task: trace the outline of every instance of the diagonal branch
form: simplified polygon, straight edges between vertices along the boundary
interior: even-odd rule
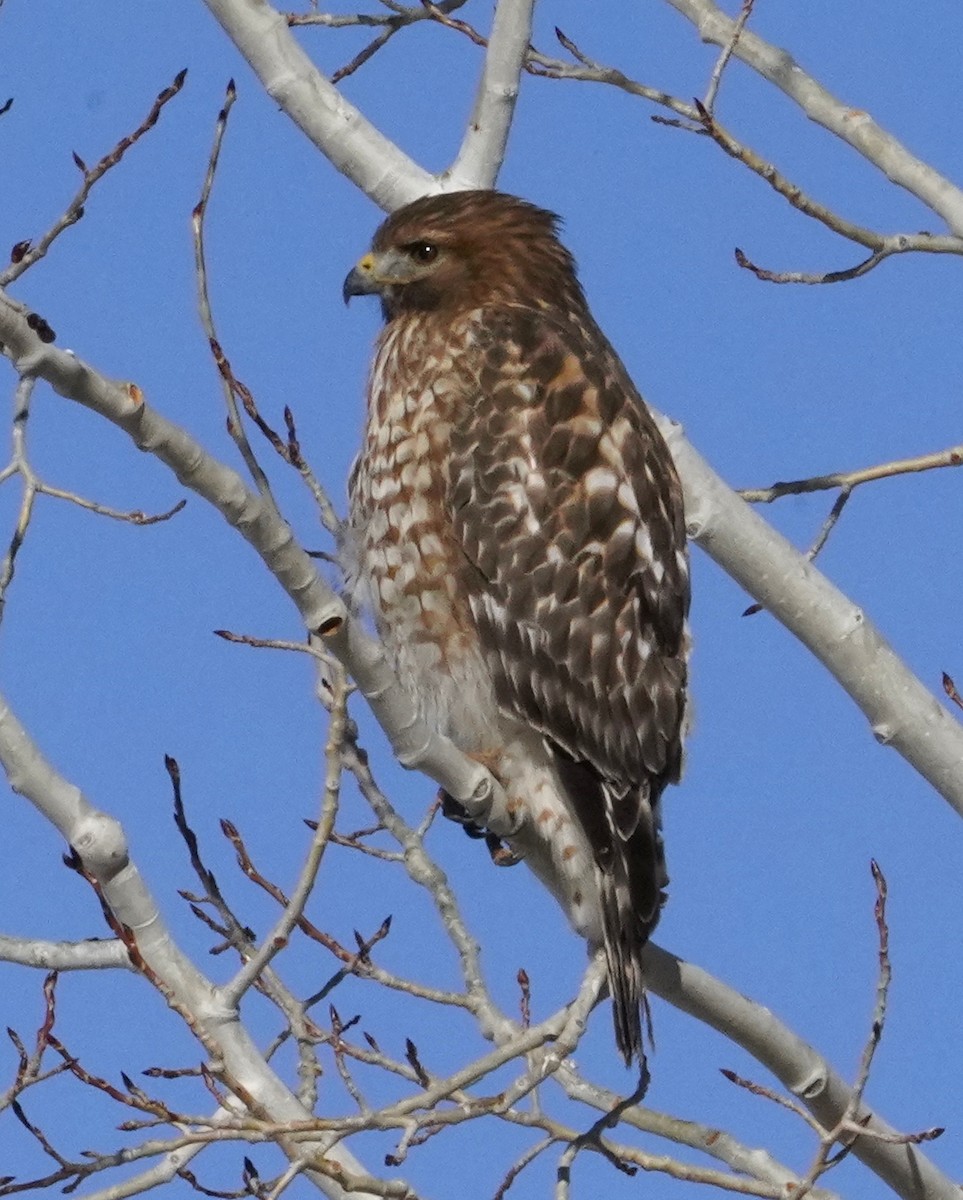
[[[728,42],[724,45],[711,74],[705,97],[702,102],[702,106],[710,115],[713,111],[723,75],[742,32],[752,13],[755,0],[743,0],[741,10],[733,25],[733,29]]]
[[[307,629],[323,638],[329,650],[346,666],[389,737],[396,757],[406,767],[420,769],[436,780],[474,817],[483,812],[486,822],[499,834],[514,833],[514,825],[506,813],[504,796],[486,769],[462,756],[447,739],[431,731],[418,716],[414,703],[394,677],[382,651],[317,572],[313,560],[296,541],[291,529],[271,502],[249,490],[237,473],[208,454],[188,433],[151,408],[136,385],[111,381],[75,356],[43,343],[27,322],[23,307],[0,291],[0,342],[22,376],[44,378],[58,393],[98,413],[128,434],[136,446],[149,452],[170,468],[183,484],[206,500],[250,543],[298,609]]]
[[[335,166],[383,208],[390,210],[414,199],[432,188],[435,179],[372,125],[316,68],[294,37],[284,16],[264,0],[203,0],[249,64],[271,97]]]
[[[795,208],[844,237],[873,251],[874,256],[881,260],[894,254],[918,252],[963,255],[963,237],[948,235],[939,236],[928,233],[899,233],[887,235],[859,226],[812,199],[755,151],[739,142],[716,119],[707,107],[696,101],[698,121],[703,132],[727,153],[763,179]],[[739,265],[760,273],[737,249],[736,254]]]
[[[825,665],[866,716],[878,741],[895,749],[963,816],[963,780],[958,767],[963,758],[963,729],[903,662],[865,614],[816,569],[814,565],[746,504],[712,469],[685,438],[679,425],[655,414],[672,452],[684,487],[688,534],[734,579],[783,624]]]
[[[28,241],[17,244],[11,265],[0,273],[0,286],[6,287],[47,254],[51,246],[66,230],[82,219],[90,193],[98,181],[118,164],[130,148],[155,126],[163,109],[183,88],[187,73],[186,68],[177,74],[171,84],[160,92],[143,122],[131,133],[126,135],[90,169],[75,152],[74,161],[83,178],[79,189],[62,215],[46,233],[34,244]]]
[[[682,1011],[706,1023],[743,1048],[767,1068],[803,1103],[824,1128],[833,1129],[848,1110],[855,1092],[814,1049],[784,1025],[768,1009],[743,996],[703,970],[650,943],[644,957],[647,987],[655,994]],[[932,1200],[958,1200],[960,1189],[912,1145],[898,1144],[881,1139],[901,1135],[861,1103],[854,1117],[869,1131],[882,1136],[858,1138],[850,1151],[902,1197]]]
[[[316,881],[337,813],[341,783],[341,754],[345,737],[347,689],[347,681],[339,665],[332,664],[339,677],[334,682],[328,737],[325,752],[327,766],[322,810],[306,860],[302,866],[297,885],[281,916],[258,948],[245,963],[234,979],[220,988],[223,1000],[234,1008],[271,960],[283,947],[299,922]]]

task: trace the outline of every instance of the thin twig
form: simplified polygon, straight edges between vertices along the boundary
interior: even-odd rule
[[[749,503],[770,503],[789,495],[798,495],[839,488],[840,492],[814,541],[806,552],[807,559],[813,562],[822,550],[856,487],[866,483],[907,474],[963,465],[963,443],[939,452],[880,464],[848,472],[840,472],[792,481],[778,482],[765,489],[740,489],[738,494]],[[743,616],[753,615],[763,610],[763,605],[756,603],[744,610]]]
[[[236,827],[232,822],[222,818],[220,825],[225,837],[229,840],[236,853],[238,865],[245,876],[272,897],[282,909],[288,909],[289,899],[282,889],[264,876],[256,867]],[[335,939],[321,930],[302,914],[297,923],[300,930],[312,940],[323,946],[342,962],[354,966],[356,957]]]
[[[572,1163],[579,1152],[585,1149],[592,1149],[601,1154],[621,1172],[630,1176],[636,1174],[636,1168],[628,1164],[608,1147],[602,1139],[603,1132],[616,1126],[625,1110],[638,1104],[646,1095],[650,1082],[650,1076],[647,1064],[643,1056],[637,1086],[631,1094],[618,1102],[611,1111],[604,1114],[592,1124],[586,1132],[572,1139],[560,1158],[557,1173],[558,1180],[566,1185],[564,1193],[555,1194],[567,1194],[567,1186]]]
[[[548,1136],[537,1142],[516,1159],[506,1172],[501,1183],[493,1196],[492,1200],[503,1200],[512,1185],[524,1169],[555,1143],[555,1137]]]
[[[729,1082],[755,1096],[766,1099],[796,1116],[822,1137],[825,1130],[803,1105],[767,1086],[745,1078],[728,1068],[719,1068],[720,1072]]]
[[[839,519],[852,494],[852,488],[844,487],[835,501],[828,515],[815,539],[807,551],[806,556],[810,562],[814,561],[825,545],[829,536]]]
[[[331,1026],[331,1036],[329,1041],[334,1057],[337,1070],[346,1090],[354,1101],[360,1113],[365,1116],[371,1113],[371,1107],[364,1098],[347,1064],[344,1049],[343,1035],[352,1025],[357,1023],[357,1017],[346,1023],[342,1021],[338,1012],[334,1005],[329,1005],[329,1015]]]
[[[837,472],[790,481],[777,482],[766,488],[740,489],[737,493],[749,503],[770,503],[789,495],[797,495],[838,488],[853,489],[866,483],[901,475],[963,465],[963,443],[938,452],[877,464],[872,466],[844,472]]]
[[[398,18],[393,18],[397,23],[388,25],[346,64],[332,72],[330,79],[333,84],[337,84],[357,71],[385,46],[388,42],[403,26]]]
[[[863,1107],[863,1098],[885,1022],[892,972],[889,954],[889,933],[886,917],[887,884],[879,865],[873,860],[870,865],[875,887],[874,917],[877,930],[879,968],[876,983],[876,1001],[869,1034],[861,1058],[856,1078],[842,1113],[831,1127],[825,1127],[799,1103],[781,1095],[768,1087],[743,1078],[728,1069],[721,1072],[732,1083],[793,1113],[818,1134],[819,1145],[807,1175],[787,1191],[788,1200],[801,1200],[811,1194],[816,1181],[849,1154],[858,1139],[864,1137],[895,1144],[913,1145],[939,1137],[944,1129],[937,1127],[907,1134],[893,1133],[869,1127],[874,1115]],[[841,1149],[833,1154],[833,1146],[841,1144]]]
[[[341,786],[342,752],[346,731],[346,703],[348,691],[344,669],[338,664],[332,664],[334,678],[332,689],[333,698],[325,753],[326,771],[321,812],[310,847],[292,895],[278,921],[257,951],[253,953],[234,979],[220,989],[221,997],[230,1008],[236,1008],[244,994],[272,959],[286,945],[290,935],[299,923],[316,880],[337,812]]]
[[[963,235],[963,192],[946,177],[915,156],[889,132],[877,125],[869,113],[843,101],[829,92],[781,47],[769,43],[747,28],[737,43],[733,53],[773,87],[788,97],[811,120],[841,139],[895,185],[906,189],[942,218],[951,229]],[[702,41],[723,46],[730,40],[734,21],[714,0],[666,0],[671,6],[695,26]]]
[[[406,7],[399,4],[386,4],[392,15],[385,15],[361,13],[351,14],[303,13],[284,12],[282,15],[290,27],[319,25],[327,28],[366,27],[390,27],[407,25],[430,19],[432,15],[421,5]],[[454,11],[463,6],[468,0],[441,0],[437,7],[447,13]]]
[[[165,105],[177,95],[183,87],[188,72],[185,68],[176,75],[171,85],[160,92],[143,122],[130,134],[124,137],[90,169],[76,153],[72,157],[83,178],[81,186],[60,218],[34,243],[18,242],[16,261],[0,273],[0,287],[6,287],[46,255],[52,245],[63,232],[83,217],[87,200],[94,185],[109,171],[119,163],[129,149],[155,125]]]
[[[8,1026],[6,1032],[18,1055],[18,1064],[14,1081],[6,1091],[0,1093],[0,1113],[9,1107],[30,1086],[62,1072],[67,1067],[62,1064],[47,1070],[43,1070],[43,1060],[47,1049],[51,1044],[56,1016],[56,988],[58,977],[57,972],[51,972],[45,977],[42,988],[44,999],[44,1015],[35,1035],[33,1049],[29,1052],[15,1031]]]
[[[797,185],[790,181],[769,162],[740,142],[718,122],[706,105],[696,99],[697,120],[703,131],[730,156],[749,168],[799,211],[823,224],[834,232],[874,252],[871,257],[857,267],[843,272],[833,272],[819,276],[775,275],[753,265],[740,249],[735,251],[737,263],[762,278],[785,282],[831,282],[865,273],[885,258],[894,254],[912,252],[963,254],[963,237],[923,233],[884,235],[851,222],[811,198]]]
[[[657,122],[711,137],[727,154],[744,164],[805,215],[814,218],[838,234],[873,250],[869,257],[852,268],[822,273],[772,272],[757,266],[739,249],[735,250],[736,262],[762,280],[780,283],[822,284],[851,280],[866,274],[888,258],[898,254],[918,252],[963,255],[963,237],[922,233],[881,234],[853,223],[808,196],[761,155],[740,142],[717,122],[711,110],[717,89],[708,91],[706,101],[686,102],[667,92],[639,83],[617,69],[594,61],[558,28],[555,33],[560,43],[577,61],[577,67],[529,48],[523,68],[535,76],[605,84],[660,105],[677,114],[676,118],[652,117]],[[717,62],[713,77],[718,79],[730,57],[738,52],[739,42],[753,5],[751,0],[744,0],[739,18],[730,26],[723,54]],[[438,22],[463,34],[478,46],[487,47],[487,40],[466,21],[432,13]]]
[[[876,891],[874,914],[877,929],[879,970],[876,985],[876,1003],[870,1031],[853,1088],[853,1098],[850,1105],[850,1117],[856,1117],[869,1077],[874,1057],[881,1038],[886,1016],[889,991],[892,979],[892,970],[889,952],[889,932],[886,916],[886,906],[888,887],[884,874],[876,861],[871,859],[871,871]]]
[[[342,545],[345,532],[345,523],[339,516],[327,493],[303,455],[298,438],[293,412],[289,406],[285,406],[283,414],[287,433],[286,453],[281,456],[298,471],[313,497],[318,508],[323,526],[333,535],[338,546]],[[337,559],[318,551],[318,556],[337,562]]]
[[[761,281],[782,284],[820,285],[851,281],[866,275],[894,253],[903,252],[899,250],[876,251],[852,267],[822,272],[774,271],[758,266],[740,248],[735,247],[734,256],[737,265],[751,273]],[[924,249],[924,247],[907,245],[902,248],[908,251]]]
[[[188,500],[184,497],[169,509],[159,513],[146,513],[142,510],[120,510],[86,498],[73,492],[40,482],[36,486],[37,493],[66,501],[86,511],[115,520],[143,527],[168,521],[183,510]]]
[[[825,546],[832,531],[838,522],[844,509],[852,495],[852,486],[843,486],[813,542],[805,553],[805,557],[812,563]],[[759,603],[754,603],[746,608],[741,615],[745,617],[754,615],[764,610],[764,606]]]
[[[705,108],[711,115],[714,106],[723,74],[730,60],[744,28],[752,12],[756,0],[743,0],[741,11],[733,26],[731,35],[719,56],[713,69],[703,102]]]
[[[224,102],[218,114],[215,131],[200,197],[192,212],[192,226],[195,256],[195,271],[197,280],[199,315],[221,378],[228,412],[227,429],[261,495],[271,504],[275,504],[268,479],[256,458],[246,434],[237,404],[238,384],[216,334],[209,294],[205,247],[205,220],[230,112],[237,98],[236,86],[232,78],[228,83]]]
[[[251,446],[244,427],[238,403],[239,398],[246,413],[282,460],[295,467],[310,490],[318,506],[323,523],[341,544],[343,527],[326,493],[301,452],[292,411],[286,405],[284,412],[287,435],[286,441],[263,419],[250,389],[237,377],[216,333],[209,293],[204,238],[206,214],[229,116],[237,95],[233,79],[228,82],[224,103],[218,115],[212,147],[200,197],[192,214],[199,310],[202,324],[208,339],[210,350],[222,382],[228,413],[227,429],[260,493],[271,505],[275,503],[268,479]]]
[[[238,404],[239,399],[244,410],[280,457],[298,470],[318,504],[324,524],[341,540],[341,524],[325,492],[301,454],[291,410],[286,406],[284,413],[288,436],[286,441],[263,419],[250,389],[237,377],[216,333],[209,293],[204,242],[205,219],[229,116],[237,95],[234,79],[228,82],[224,103],[218,115],[211,151],[200,198],[192,213],[192,221],[200,318],[208,339],[210,350],[222,382],[228,413],[227,427],[258,490],[268,503],[276,506],[269,482],[253,451],[246,433]]]
[[[0,485],[18,474],[24,484],[17,518],[7,551],[0,563],[0,618],[2,618],[6,595],[15,573],[18,556],[22,548],[34,511],[37,496],[43,495],[70,503],[84,510],[116,520],[140,526],[150,525],[169,520],[184,508],[187,500],[183,499],[168,510],[158,514],[148,514],[140,510],[122,511],[84,497],[72,491],[57,487],[40,479],[30,463],[27,450],[27,433],[31,399],[35,381],[32,376],[24,376],[19,379],[15,394],[11,436],[12,448],[10,461],[0,472]]]
[[[252,635],[241,634],[225,629],[217,629],[212,632],[218,637],[231,643],[245,645],[257,648],[264,648],[306,654],[314,658],[321,664],[327,664],[337,662],[332,657],[310,641],[299,642],[286,639],[260,638]]]
[[[30,376],[21,376],[15,390],[12,432],[12,461],[0,477],[0,482],[4,481],[13,473],[19,473],[23,479],[24,487],[15,527],[5,556],[0,566],[0,619],[4,612],[6,594],[15,572],[17,558],[32,516],[38,481],[31,468],[26,453],[26,431],[35,379]]]

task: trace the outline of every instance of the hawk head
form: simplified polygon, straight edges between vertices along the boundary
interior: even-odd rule
[[[548,296],[554,304],[584,304],[572,257],[557,239],[557,216],[516,197],[492,191],[476,190],[426,196],[394,212],[377,230],[370,251],[362,257],[344,280],[343,293],[346,304],[354,294],[379,294],[386,321],[409,312],[438,312],[448,320],[462,311],[494,302],[525,304],[541,308]]]

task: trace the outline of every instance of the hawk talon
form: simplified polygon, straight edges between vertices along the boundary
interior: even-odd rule
[[[497,835],[487,832],[485,839],[493,864],[499,867],[509,867],[517,865],[523,861],[522,856],[518,854],[509,846],[501,841]]]
[[[473,820],[462,805],[444,789],[439,789],[439,799],[442,813],[444,817],[462,826],[465,833],[473,839],[480,839],[486,837],[486,832],[483,827]]]

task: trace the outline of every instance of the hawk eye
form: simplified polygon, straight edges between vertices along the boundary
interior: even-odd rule
[[[419,242],[412,244],[409,248],[411,255],[420,262],[425,263],[431,263],[437,258],[438,252],[438,248],[435,244],[428,242]]]

